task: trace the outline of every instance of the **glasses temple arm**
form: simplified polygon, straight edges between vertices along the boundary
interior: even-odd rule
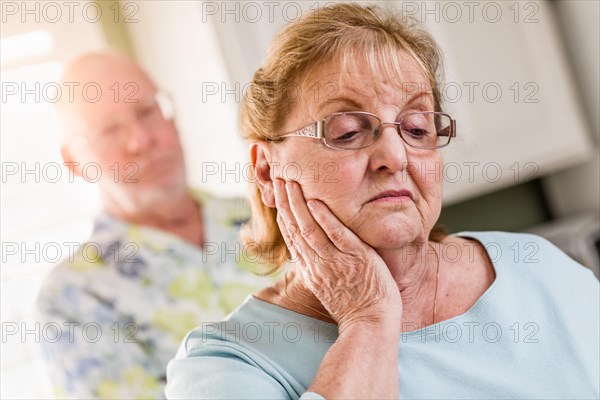
[[[456,136],[456,121],[452,119],[450,125],[438,132],[437,135],[447,137],[445,136],[454,137]]]
[[[278,139],[282,139],[288,137],[300,137],[319,138],[319,139],[323,137],[323,121],[317,121],[314,123],[306,126],[296,131],[291,132],[284,134],[270,140],[274,141]]]

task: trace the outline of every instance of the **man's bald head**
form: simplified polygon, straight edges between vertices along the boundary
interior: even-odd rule
[[[144,79],[151,83],[150,77],[132,60],[126,56],[118,53],[107,52],[105,53],[90,53],[83,55],[76,59],[68,66],[63,75],[63,80],[83,80],[100,79],[103,77],[118,78],[122,77]]]
[[[64,95],[58,103],[58,112],[68,138],[73,133],[82,133],[109,115],[114,115],[156,92],[156,86],[146,72],[130,58],[117,53],[90,53],[77,58],[65,71],[61,79],[61,87],[73,86],[73,97]]]
[[[163,113],[164,96],[158,93],[155,85],[147,74],[132,60],[122,55],[111,53],[94,53],[85,55],[74,61],[66,70],[62,78],[63,85],[75,88],[73,98],[61,98],[58,109],[65,133],[61,152],[64,160],[76,174],[87,179],[82,167],[93,163],[101,168],[102,174],[99,183],[106,208],[117,215],[119,210],[131,213],[158,206],[170,196],[186,193],[185,168],[182,149],[174,122],[171,117]]]

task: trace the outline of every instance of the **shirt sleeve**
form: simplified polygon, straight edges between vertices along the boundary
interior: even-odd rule
[[[269,366],[269,362],[251,350],[234,344],[225,343],[195,347],[190,353],[184,354],[185,340],[176,358],[170,362],[167,368],[167,384],[165,392],[168,399],[282,399],[324,399],[313,393],[305,393],[306,389],[292,382],[288,376],[284,376],[276,367]]]
[[[171,361],[167,369],[167,380],[166,395],[168,399],[257,399],[286,399],[290,398],[280,385],[261,370],[234,358],[222,357],[207,357],[200,359],[181,359]]]

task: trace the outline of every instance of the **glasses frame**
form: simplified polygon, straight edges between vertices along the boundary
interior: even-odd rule
[[[154,93],[153,97],[159,107],[162,116],[165,121],[171,121],[175,119],[175,104],[172,95],[168,92],[164,90],[158,90]]]
[[[384,122],[376,115],[368,112],[358,111],[350,111],[348,112],[339,112],[326,115],[323,119],[314,122],[298,130],[284,134],[275,138],[268,139],[271,141],[277,142],[282,140],[287,137],[303,137],[319,139],[329,148],[337,150],[357,150],[369,147],[373,145],[381,135],[385,126],[395,126],[398,133],[404,143],[411,147],[418,149],[431,150],[446,147],[450,142],[452,137],[456,137],[456,122],[448,113],[430,111],[422,112],[412,112],[404,116],[397,122]],[[324,128],[327,120],[333,117],[348,114],[354,115],[359,114],[373,117],[379,122],[379,126],[375,131],[372,142],[364,146],[353,148],[343,148],[330,145],[327,141],[324,135]],[[450,122],[449,126],[441,131],[436,133],[438,137],[448,137],[448,141],[444,144],[436,146],[424,147],[415,146],[407,142],[403,135],[400,126],[404,118],[415,114],[422,115],[441,115],[449,118]]]

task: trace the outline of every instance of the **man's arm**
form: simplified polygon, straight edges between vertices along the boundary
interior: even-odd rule
[[[77,287],[63,280],[59,285],[53,284],[44,286],[38,300],[37,309],[41,325],[60,333],[41,338],[41,346],[45,362],[55,388],[56,395],[61,398],[164,398],[163,389],[165,383],[164,368],[158,368],[159,363],[151,361],[154,356],[152,344],[138,338],[139,326],[129,317],[119,315],[111,305],[95,294]]]

